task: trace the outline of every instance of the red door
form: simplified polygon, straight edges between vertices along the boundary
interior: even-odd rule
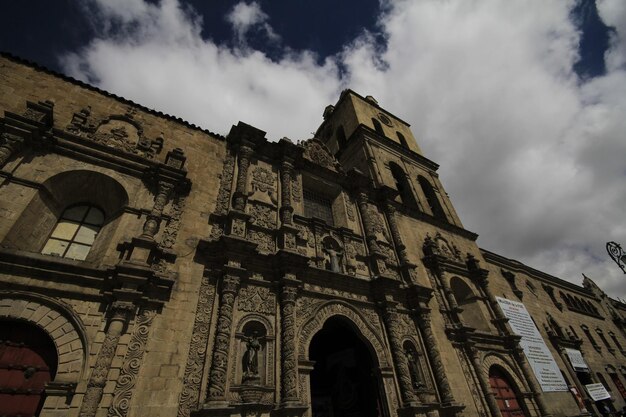
[[[526,417],[520,405],[516,394],[506,375],[500,370],[494,367],[489,372],[489,374],[491,389],[495,396],[500,411],[503,417]]]
[[[57,354],[54,344],[47,334],[36,326],[20,321],[4,321],[0,322],[0,416],[12,416],[29,417],[38,415],[44,400],[43,391],[45,384],[53,378],[56,371]]]

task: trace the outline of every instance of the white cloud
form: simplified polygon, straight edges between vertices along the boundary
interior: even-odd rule
[[[623,208],[626,204],[626,75],[624,71],[626,44],[626,3],[619,0],[600,0],[600,17],[617,28],[607,55],[608,74],[581,84],[573,72],[580,34],[569,19],[574,2],[476,1],[391,1],[379,21],[388,43],[383,52],[367,32],[345,46],[343,52],[319,65],[312,51],[286,51],[283,59],[273,61],[244,42],[251,28],[264,28],[269,18],[256,3],[238,3],[227,17],[241,42],[232,48],[201,39],[201,19],[172,0],[154,5],[137,0],[113,3],[100,1],[93,4],[109,30],[78,53],[63,58],[66,72],[128,98],[225,134],[238,119],[268,131],[271,140],[286,136],[296,139],[309,138],[319,123],[324,105],[335,102],[341,89],[348,86],[365,95],[373,94],[382,106],[410,122],[426,156],[441,164],[441,179],[467,228],[480,234],[479,245],[580,285],[583,271],[614,296],[626,297],[625,277],[607,256],[603,245],[609,240],[626,243]],[[338,64],[347,71],[339,73]]]

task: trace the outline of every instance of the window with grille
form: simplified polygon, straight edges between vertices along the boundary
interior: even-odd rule
[[[73,206],[68,208],[63,212],[50,237],[42,250],[42,254],[58,256],[71,259],[85,260],[104,222],[104,213],[99,209],[91,205],[83,204]]]
[[[329,225],[334,225],[332,207],[332,200],[324,195],[306,189],[303,191],[304,203],[304,213],[306,217],[315,217],[324,220]]]

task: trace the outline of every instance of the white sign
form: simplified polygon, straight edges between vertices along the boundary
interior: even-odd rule
[[[544,392],[568,391],[567,385],[549,349],[545,343],[527,310],[522,303],[499,297],[496,297],[498,303],[508,319],[514,333],[521,336],[520,345],[523,349],[529,363],[541,387]]]
[[[611,398],[611,397],[602,383],[597,383],[593,384],[584,385],[586,389],[593,401],[598,401]]]
[[[574,349],[566,348],[565,350],[568,357],[572,365],[576,371],[588,371],[589,369],[580,351]]]

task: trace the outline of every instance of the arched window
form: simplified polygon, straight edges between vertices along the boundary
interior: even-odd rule
[[[597,328],[596,331],[598,335],[605,345],[609,351],[614,351],[614,350],[610,345],[608,341],[604,335],[603,331],[601,329]]]
[[[396,164],[392,162],[389,164],[391,172],[395,181],[397,190],[398,190],[401,199],[404,204],[413,208],[417,208],[418,206],[410,187],[407,177],[404,171]]]
[[[420,185],[427,200],[429,206],[434,217],[444,220],[447,219],[433,188],[429,181],[425,177],[421,176],[418,176],[418,181]]]
[[[50,236],[43,248],[41,252],[42,254],[59,256],[65,258],[80,260],[85,260],[105,220],[103,211],[96,207],[88,204],[80,204],[69,207],[64,210]]]
[[[379,121],[374,118],[371,119],[375,130],[377,133],[383,136],[385,136],[382,126]]]
[[[452,277],[450,280],[450,287],[453,294],[458,305],[462,310],[461,314],[460,314],[463,321],[467,326],[477,329],[487,331],[489,330],[488,322],[480,308],[479,300],[466,282],[462,279],[458,277]]]
[[[400,142],[404,147],[408,148],[408,144],[403,134],[397,131],[396,132],[397,136]]]
[[[602,373],[598,372],[597,371],[596,375],[599,381],[603,384],[607,391],[612,392],[612,388],[611,387],[607,382]]]
[[[614,333],[613,332],[609,332],[609,336],[610,336],[614,343],[620,351],[623,351],[623,349],[621,344]]]
[[[597,343],[595,339],[593,337],[587,326],[583,325],[581,327],[583,331],[587,337],[594,348],[598,350],[600,349],[600,347]]]

